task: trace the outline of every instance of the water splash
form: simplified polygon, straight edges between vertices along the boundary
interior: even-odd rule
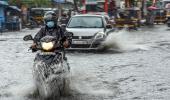
[[[13,98],[10,100],[25,100],[27,98],[37,98],[38,94],[37,96],[38,91],[37,93],[36,88],[34,84],[20,84],[22,85],[17,85],[12,87],[7,90],[9,91],[4,91],[6,92],[4,93],[9,95],[9,97],[7,96],[9,100],[11,99],[9,98]]]
[[[72,91],[72,94],[77,94],[81,95],[81,94],[85,95],[98,96],[107,96],[105,97],[114,96],[116,93],[115,94],[116,90],[109,89],[103,86],[105,85],[101,84],[100,83],[100,82],[96,84],[96,83],[94,82],[99,81],[96,75],[86,72],[84,72],[84,70],[75,71],[76,70],[79,70],[77,69],[76,69],[73,71],[72,69],[71,78],[71,82],[70,87]],[[101,85],[101,87],[98,87],[96,88],[97,85]],[[83,69],[82,67],[81,69]]]
[[[129,51],[144,50],[149,50],[150,48],[150,46],[142,43],[141,44],[142,40],[142,39],[139,34],[141,33],[138,31],[132,32],[126,31],[126,29],[118,31],[117,31],[110,33],[106,39],[103,43],[103,44],[107,49],[111,49],[112,51],[112,49],[122,51],[124,52]],[[137,34],[139,35],[136,35]]]

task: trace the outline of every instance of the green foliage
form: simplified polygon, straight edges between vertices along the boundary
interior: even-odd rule
[[[152,1],[147,1],[147,7],[151,6],[152,5]]]
[[[47,7],[51,6],[51,1],[49,0],[32,0],[33,4],[37,7]]]
[[[9,4],[12,5],[19,5],[18,0],[9,0]]]
[[[21,6],[22,5],[26,5],[30,7],[50,7],[51,5],[51,0],[9,0],[9,3],[12,5]]]

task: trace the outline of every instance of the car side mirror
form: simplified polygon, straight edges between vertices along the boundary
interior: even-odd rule
[[[27,35],[23,37],[23,40],[26,41],[33,40],[33,37],[31,35]]]
[[[112,25],[111,24],[107,24],[106,27],[108,29],[112,28]]]

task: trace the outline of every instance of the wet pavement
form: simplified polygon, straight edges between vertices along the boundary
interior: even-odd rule
[[[106,41],[106,45],[107,44],[114,49],[120,50],[122,52],[108,52],[96,53],[68,52],[67,55],[71,68],[71,77],[70,75],[71,82],[70,86],[71,86],[70,96],[60,98],[63,100],[169,100],[170,96],[170,66],[170,30],[164,25],[157,25],[152,28],[141,28],[140,30],[131,32],[124,31],[116,32],[111,34]],[[28,50],[29,45],[30,47],[31,42],[26,42],[22,40],[23,36],[27,34],[35,34],[39,29],[29,30],[25,29],[20,32],[11,32],[3,33],[0,37],[0,56],[1,54],[0,63],[0,100],[39,100],[36,95],[32,95],[35,89],[33,82],[32,71],[32,65],[35,54]]]

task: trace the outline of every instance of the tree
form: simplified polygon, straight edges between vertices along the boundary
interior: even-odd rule
[[[78,11],[77,2],[77,0],[74,0],[74,7],[76,11]]]
[[[51,1],[49,0],[32,0],[35,5],[35,7],[50,7],[51,5]]]
[[[9,0],[9,4],[12,5],[18,6],[21,7],[21,5],[26,5],[30,7],[51,7],[51,2],[53,1],[49,0]]]
[[[9,0],[9,4],[12,5],[16,6],[21,7],[22,2],[20,1],[22,0]]]

